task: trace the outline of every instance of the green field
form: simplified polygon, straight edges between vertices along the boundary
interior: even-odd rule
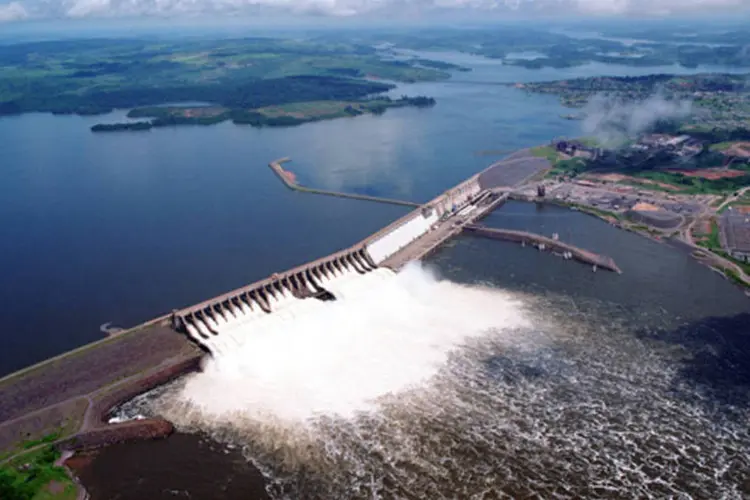
[[[17,456],[0,466],[0,497],[4,500],[74,500],[77,495],[77,487],[68,475],[64,468],[55,465],[55,461],[59,458],[60,454],[53,445],[46,445]],[[25,448],[35,448],[39,443],[29,442],[24,444]],[[55,434],[47,436],[44,441],[48,442],[56,439]]]

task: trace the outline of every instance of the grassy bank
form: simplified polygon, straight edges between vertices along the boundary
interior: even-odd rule
[[[38,442],[30,441],[23,443],[23,447],[36,449],[17,456],[0,468],[0,498],[7,500],[70,500],[77,498],[77,486],[63,467],[55,465],[60,456],[60,452],[51,444],[37,448],[41,444],[57,439],[56,434],[50,434]]]

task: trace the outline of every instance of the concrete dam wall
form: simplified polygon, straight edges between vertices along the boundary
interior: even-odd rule
[[[375,263],[379,265],[389,257],[415,240],[427,232],[433,224],[437,222],[439,218],[435,209],[425,213],[418,213],[401,225],[372,242],[367,244],[366,248]]]
[[[256,321],[285,312],[293,315],[301,311],[300,307],[323,300],[333,300],[341,282],[363,277],[375,271],[377,267],[361,244],[351,248],[285,272],[275,274],[268,278],[188,308],[173,313],[172,319],[174,328],[186,333],[196,342],[213,353],[223,353],[239,341],[233,336],[224,334]]]
[[[446,214],[458,212],[468,205],[471,200],[477,197],[481,191],[476,175],[441,195],[422,207],[414,211],[378,232],[366,240],[365,246],[372,259],[378,266],[389,258],[430,231],[433,226]]]
[[[468,210],[477,208],[473,203],[482,197],[478,177],[474,176],[391,224],[354,246],[282,273],[276,273],[268,278],[173,313],[172,320],[174,328],[185,333],[194,341],[213,354],[222,354],[239,346],[249,327],[255,333],[278,325],[280,321],[302,314],[311,307],[320,307],[320,301],[340,299],[357,288],[368,286],[371,280],[385,279],[409,260],[396,254],[435,229],[449,216],[465,217]]]

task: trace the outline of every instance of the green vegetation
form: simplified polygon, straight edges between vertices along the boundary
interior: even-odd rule
[[[717,222],[714,220],[712,220],[711,225],[711,230],[707,237],[706,243],[708,248],[713,249],[720,249],[721,247],[719,236],[719,228]]]
[[[599,209],[585,205],[573,202],[561,202],[557,200],[553,200],[550,202],[570,207],[581,212],[605,219],[623,220],[621,214],[604,210]]]
[[[750,59],[745,48],[750,42],[750,37],[745,30],[739,29],[722,33],[702,33],[701,39],[707,41],[707,46],[684,43],[685,39],[670,37],[668,31],[656,29],[641,35],[616,35],[628,38],[654,37],[652,42],[632,44],[610,38],[586,37],[573,37],[538,26],[534,27],[506,24],[489,28],[462,29],[434,28],[382,31],[364,31],[354,34],[350,31],[324,34],[319,37],[319,41],[344,43],[353,40],[358,43],[372,46],[386,42],[398,48],[422,51],[457,51],[502,59],[504,64],[520,66],[530,69],[537,69],[546,67],[563,68],[598,62],[640,67],[678,65],[693,68],[701,64],[716,64],[745,67],[750,66]],[[606,32],[612,27],[598,25],[596,29]],[[637,29],[627,30],[610,29],[615,32],[640,31]],[[700,31],[703,27],[695,26],[690,30]]]
[[[698,245],[715,253],[726,257],[727,255],[723,253],[719,237],[719,228],[716,220],[712,219],[710,223],[710,233],[703,233],[702,237],[697,242]]]
[[[750,141],[750,89],[747,85],[747,76],[732,74],[699,74],[695,75],[653,75],[633,77],[594,77],[552,82],[531,83],[522,85],[529,91],[559,95],[562,101],[568,106],[584,106],[593,95],[607,93],[611,99],[601,105],[603,111],[615,109],[618,105],[649,104],[646,100],[658,91],[664,94],[664,99],[676,101],[689,100],[702,107],[682,120],[660,120],[643,132],[671,135],[687,135],[690,140],[685,143],[668,144],[665,137],[626,137],[627,107],[622,108],[623,118],[604,125],[614,134],[621,130],[623,141],[615,148],[606,150],[594,159],[573,163],[557,162],[548,176],[574,176],[584,172],[615,172],[629,176],[620,182],[645,189],[686,194],[722,194],[735,191],[750,184],[750,164],[741,149],[733,147],[737,141]],[[708,173],[699,172],[703,169],[714,169]],[[590,141],[579,141],[591,147]]]
[[[152,128],[152,124],[149,122],[139,121],[141,122],[133,122],[110,124],[99,124],[95,125],[90,129],[94,132],[108,132],[130,130],[130,131],[149,130]]]
[[[442,61],[432,60],[428,59],[416,58],[411,61],[412,63],[429,68],[437,69],[442,70],[452,70],[464,72],[470,72],[472,68],[463,67],[455,64]]]
[[[180,102],[207,102],[234,109],[250,109],[291,102],[356,99],[391,89],[394,85],[373,81],[379,79],[406,82],[429,81],[450,78],[450,73],[424,65],[426,59],[417,62],[385,60],[372,47],[342,42],[300,41],[265,38],[247,38],[235,40],[190,40],[170,41],[97,39],[26,43],[0,46],[0,115],[37,111],[60,113],[95,114],[108,112],[115,108],[128,108]]]
[[[553,165],[558,161],[559,155],[557,151],[554,146],[550,145],[544,145],[531,148],[531,152],[534,156],[546,158]]]
[[[246,124],[257,127],[293,126],[309,122],[345,117],[351,117],[366,114],[381,114],[390,108],[411,106],[418,107],[427,107],[435,105],[435,99],[418,96],[393,99],[386,97],[354,101],[316,101],[296,102],[247,110],[216,107],[157,107],[137,108],[130,111],[128,117],[148,117],[154,119],[149,122],[106,124],[99,124],[92,127],[92,131],[145,130],[157,127],[181,125],[210,125],[230,120],[236,124]]]
[[[44,444],[52,443],[58,440],[61,436],[61,432],[54,432],[43,436],[39,439],[26,441],[22,444],[22,449],[30,449],[38,446]]]
[[[732,269],[724,268],[723,272],[727,278],[734,283],[740,286],[744,287],[748,287],[748,284],[743,281],[737,272]]]
[[[559,160],[554,163],[554,167],[547,173],[547,177],[552,178],[562,176],[574,177],[586,171],[587,169],[587,164],[585,159],[576,157],[564,160]]]
[[[735,143],[731,141],[726,141],[728,142],[721,142],[710,145],[710,149],[711,151],[720,152],[726,151],[728,149]]]
[[[580,205],[578,205],[579,210],[583,212],[598,216],[599,217],[608,218],[612,218],[617,220],[621,220],[621,215],[614,212],[606,211],[591,207]]]
[[[0,497],[4,500],[72,500],[76,498],[77,488],[62,467],[55,466],[55,462],[61,455],[52,444],[16,457],[0,468]],[[23,447],[30,447],[26,443]]]
[[[693,176],[688,176],[678,172],[670,172],[655,170],[649,170],[647,171],[639,171],[630,173],[634,177],[647,179],[671,185],[677,187],[681,193],[690,194],[721,194],[735,191],[740,188],[745,186],[750,185],[750,174],[737,177],[714,179],[709,179]],[[643,187],[670,192],[670,190],[657,185],[648,185],[644,184]]]

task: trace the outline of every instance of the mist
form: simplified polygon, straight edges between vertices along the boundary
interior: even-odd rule
[[[605,95],[596,95],[588,101],[583,110],[584,118],[581,125],[583,135],[596,138],[604,147],[616,147],[628,139],[635,137],[647,131],[661,120],[685,119],[693,113],[692,102],[688,100],[671,100],[666,98],[658,92],[644,100],[633,102],[624,102],[616,97]]]
[[[330,302],[308,301],[268,316],[272,323],[260,324],[265,318],[242,327],[231,334],[240,340],[240,347],[217,356],[206,365],[203,372],[188,381],[179,397],[179,409],[173,417],[180,423],[190,415],[204,422],[234,422],[248,418],[295,425],[327,414],[347,418],[376,407],[379,398],[396,395],[419,387],[431,379],[446,363],[450,353],[470,339],[487,335],[507,335],[516,328],[530,325],[521,302],[507,293],[494,289],[461,285],[441,280],[419,264],[411,264],[397,275],[386,269],[374,271],[382,276],[356,276],[332,292],[340,299]],[[279,321],[272,317],[281,314]]]

